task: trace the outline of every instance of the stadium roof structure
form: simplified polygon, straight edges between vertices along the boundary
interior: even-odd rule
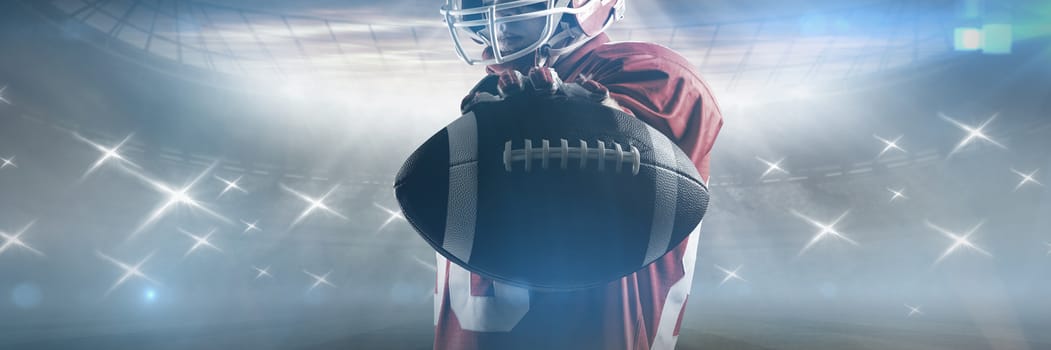
[[[104,35],[103,45],[112,48],[119,46],[180,65],[240,76],[269,76],[278,79],[319,78],[350,83],[390,78],[393,72],[400,76],[424,77],[433,82],[447,82],[467,86],[478,78],[478,68],[465,65],[455,56],[445,27],[437,13],[432,17],[411,16],[401,20],[372,15],[375,11],[353,15],[337,14],[330,9],[289,14],[273,12],[239,3],[239,7],[187,0],[52,0],[30,2],[61,24],[81,23]],[[944,0],[925,2],[890,0],[783,16],[704,23],[682,23],[668,18],[668,14],[633,4],[629,18],[608,31],[615,40],[649,41],[669,46],[689,58],[726,102],[780,95],[787,88],[839,81],[952,56],[953,48],[951,38],[955,2]]]

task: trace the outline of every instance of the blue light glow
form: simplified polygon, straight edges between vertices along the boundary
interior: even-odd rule
[[[31,282],[18,284],[12,291],[12,301],[18,308],[25,309],[29,309],[34,308],[39,305],[42,299],[42,294],[40,288],[35,284]]]
[[[838,297],[839,288],[835,283],[831,282],[824,282],[819,286],[818,290],[821,296],[828,299],[832,299]]]
[[[1009,24],[984,24],[981,31],[982,36],[981,40],[983,53],[988,54],[1011,54],[1013,40],[1012,35],[1012,26]]]
[[[147,289],[144,294],[144,300],[148,302],[152,302],[156,300],[156,294],[155,290],[151,289]]]

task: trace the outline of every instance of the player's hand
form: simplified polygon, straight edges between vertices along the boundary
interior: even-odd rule
[[[547,96],[589,100],[615,109],[623,110],[610,96],[608,88],[593,80],[582,77],[578,82],[569,83],[563,82],[554,69],[543,67],[535,67],[526,75],[514,70],[487,76],[480,81],[464,99],[461,104],[461,112],[466,113],[474,106],[480,103],[497,102],[510,97],[524,94],[538,96]]]
[[[476,84],[462,100],[460,106],[461,114],[465,114],[473,109],[474,106],[480,103],[497,102],[503,99],[500,95],[497,82],[500,77],[499,75],[487,75]]]
[[[518,93],[527,93],[536,95],[557,96],[579,99],[585,99],[605,105],[612,108],[620,109],[619,105],[611,98],[608,88],[594,80],[584,77],[575,82],[567,83],[562,80],[554,69],[546,67],[533,67],[528,75],[523,77],[518,73],[516,78],[503,78],[498,81],[500,90],[505,97]],[[505,86],[504,82],[517,84]]]

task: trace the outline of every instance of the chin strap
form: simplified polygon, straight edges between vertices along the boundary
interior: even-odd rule
[[[548,43],[543,45],[537,49],[535,57],[535,63],[537,67],[546,67],[554,64],[560,56],[570,53],[594,38],[596,36],[587,36],[580,27],[561,21],[559,30],[549,38]],[[615,22],[612,18],[608,18],[599,33],[603,33],[607,29]],[[563,46],[555,48],[550,43],[560,44],[567,43]],[[611,17],[616,15],[611,13]]]
[[[536,67],[547,67],[554,64],[559,57],[572,51],[579,47],[588,41],[589,37],[587,37],[581,29],[566,22],[560,22],[558,31],[548,39],[546,44],[540,46],[537,50],[535,63]]]
[[[551,59],[551,44],[544,44],[539,47],[536,51],[534,55],[534,67],[547,67],[548,63],[552,63],[556,60]]]

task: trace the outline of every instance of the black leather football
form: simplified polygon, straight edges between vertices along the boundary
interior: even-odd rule
[[[530,288],[562,290],[582,288],[610,282],[644,267],[682,242],[699,224],[708,206],[708,190],[690,159],[665,135],[629,114],[587,100],[525,95],[479,104],[426,141],[406,161],[395,179],[395,193],[405,218],[432,247],[447,258],[469,270],[500,281]]]

